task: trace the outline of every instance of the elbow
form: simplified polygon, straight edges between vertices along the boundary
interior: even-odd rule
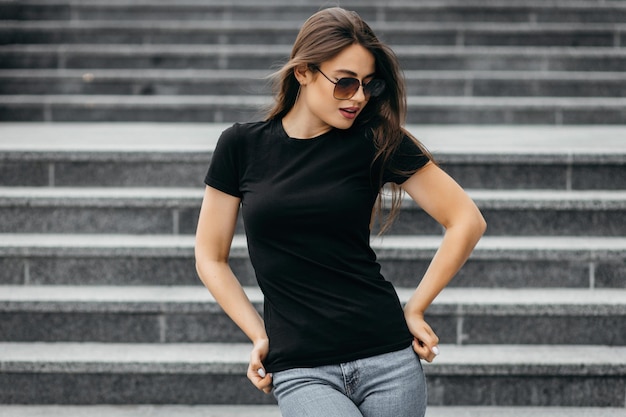
[[[473,246],[478,242],[485,233],[487,229],[487,223],[484,217],[478,208],[474,205],[473,209],[469,209],[465,211],[465,215],[456,222],[455,223],[455,230],[458,225],[458,230],[464,235],[466,240]]]
[[[208,276],[211,276],[211,266],[209,262],[208,263],[208,258],[198,246],[196,246],[194,255],[195,261],[195,268],[197,277],[201,280],[206,287],[207,283]]]
[[[450,221],[441,223],[445,230],[456,230],[465,235],[470,239],[474,238],[477,242],[485,233],[487,229],[487,223],[479,208],[474,204],[470,204],[461,209],[456,212],[456,216],[451,218]]]
[[[199,262],[196,260],[195,264],[195,268],[197,277],[201,279],[201,270]]]
[[[205,278],[206,274],[202,272],[206,270],[206,268],[201,260],[197,257],[196,257],[195,261],[195,265],[196,275],[200,281],[202,281],[206,286]]]
[[[229,268],[228,261],[228,256],[219,255],[200,246],[196,246],[195,253],[195,267],[197,276],[208,289],[212,283],[216,282],[217,277],[223,276],[223,272],[224,268]]]
[[[484,217],[480,211],[478,211],[477,215],[476,224],[476,228],[480,239],[486,232],[487,230],[487,223]]]
[[[477,241],[484,235],[487,229],[487,223],[484,217],[478,207],[474,206],[474,212],[472,218],[467,222],[471,225],[470,227]]]
[[[200,252],[197,242],[194,248],[194,253],[195,269],[198,276],[201,277],[201,261],[202,257],[200,256]]]
[[[196,259],[195,265],[197,277],[200,281],[206,288],[210,290],[211,286],[215,283],[215,279],[216,275],[215,271],[211,264],[205,260],[200,259]]]

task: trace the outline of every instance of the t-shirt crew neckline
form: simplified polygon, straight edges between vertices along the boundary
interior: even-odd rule
[[[325,138],[330,136],[335,133],[336,129],[331,127],[331,129],[317,136],[310,138],[301,138],[291,137],[286,131],[283,124],[282,119],[280,119],[275,121],[280,134],[281,138],[287,141],[295,143],[310,143],[319,141]]]

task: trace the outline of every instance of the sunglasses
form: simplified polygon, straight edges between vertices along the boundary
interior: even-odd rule
[[[348,77],[334,81],[321,71],[320,67],[314,66],[313,68],[320,72],[326,79],[335,85],[333,93],[334,98],[340,100],[347,100],[352,98],[357,92],[360,86],[362,86],[365,100],[369,100],[372,97],[377,97],[385,90],[385,81],[381,79],[373,79],[366,84],[362,84],[361,81],[356,78]]]

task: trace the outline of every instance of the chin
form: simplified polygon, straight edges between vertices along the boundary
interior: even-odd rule
[[[350,128],[354,125],[355,121],[356,120],[343,120],[334,124],[333,125],[335,128],[343,130],[346,130]]]

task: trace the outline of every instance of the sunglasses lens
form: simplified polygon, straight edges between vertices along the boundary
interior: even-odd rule
[[[359,80],[355,78],[342,78],[337,81],[334,91],[334,97],[337,99],[343,100],[352,98],[356,93],[361,85]],[[384,80],[378,79],[374,79],[364,85],[364,94],[367,100],[371,97],[377,97],[385,90],[385,84]]]
[[[348,99],[354,96],[360,86],[360,82],[355,78],[340,78],[335,85],[334,94],[335,99]]]
[[[384,80],[380,79],[374,79],[367,83],[364,87],[364,94],[368,97],[378,97],[383,92],[385,88],[385,84]]]

